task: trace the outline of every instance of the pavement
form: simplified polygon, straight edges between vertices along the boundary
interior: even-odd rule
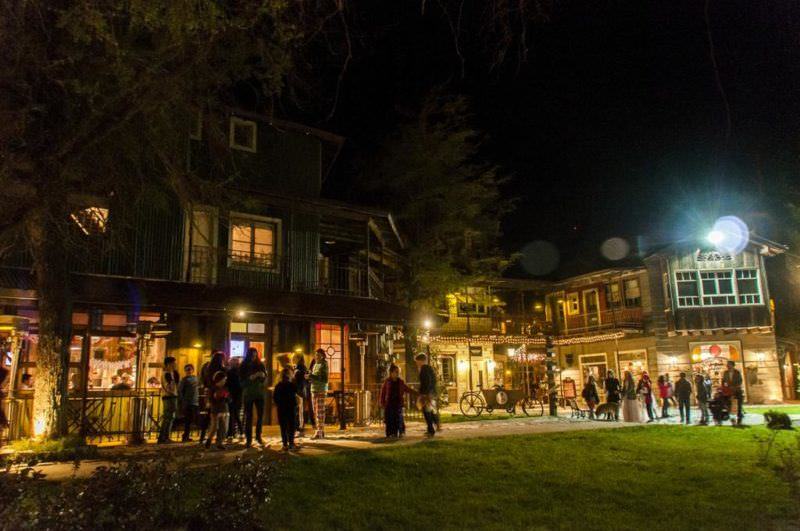
[[[277,426],[264,426],[264,447],[246,449],[243,443],[236,441],[224,450],[208,449],[196,443],[177,443],[166,445],[147,444],[135,447],[119,445],[99,448],[99,458],[72,463],[39,463],[33,468],[45,479],[55,481],[89,477],[98,467],[107,467],[125,460],[148,459],[167,452],[177,460],[186,460],[199,466],[216,466],[230,462],[239,457],[255,456],[262,452],[267,452],[277,460],[299,456],[318,456],[344,451],[357,451],[425,443],[430,440],[425,434],[425,425],[420,422],[407,422],[407,435],[400,440],[384,438],[383,425],[363,427],[351,427],[344,431],[333,429],[327,431],[325,439],[317,440],[302,438],[298,441],[301,447],[297,452],[287,453],[282,452],[279,432]],[[439,440],[450,440],[530,434],[538,434],[632,427],[632,423],[599,421],[572,418],[567,415],[558,417],[516,418],[497,420],[473,421],[442,424],[443,430],[433,438]],[[639,426],[671,425],[680,424],[680,417],[675,416]],[[745,415],[745,425],[763,424],[763,417],[760,413]],[[699,410],[693,418],[699,420]]]

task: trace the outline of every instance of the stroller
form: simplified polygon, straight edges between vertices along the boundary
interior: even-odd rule
[[[709,410],[710,410],[714,421],[717,426],[730,419],[731,399],[731,394],[728,389],[724,387],[718,388],[713,397],[708,404]]]

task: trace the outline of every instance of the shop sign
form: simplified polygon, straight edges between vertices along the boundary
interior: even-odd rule
[[[483,347],[480,345],[473,345],[469,346],[469,351],[470,357],[482,357],[483,355]]]

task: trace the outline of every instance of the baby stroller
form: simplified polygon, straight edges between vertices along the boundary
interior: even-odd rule
[[[718,388],[713,397],[709,402],[708,406],[713,418],[715,425],[720,425],[725,421],[730,420],[730,396],[724,388]]]

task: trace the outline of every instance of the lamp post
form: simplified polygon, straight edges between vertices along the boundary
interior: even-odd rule
[[[549,415],[557,418],[557,394],[555,382],[555,354],[552,336],[548,335],[546,338],[546,355],[547,357],[546,368],[548,387],[548,394]]]

